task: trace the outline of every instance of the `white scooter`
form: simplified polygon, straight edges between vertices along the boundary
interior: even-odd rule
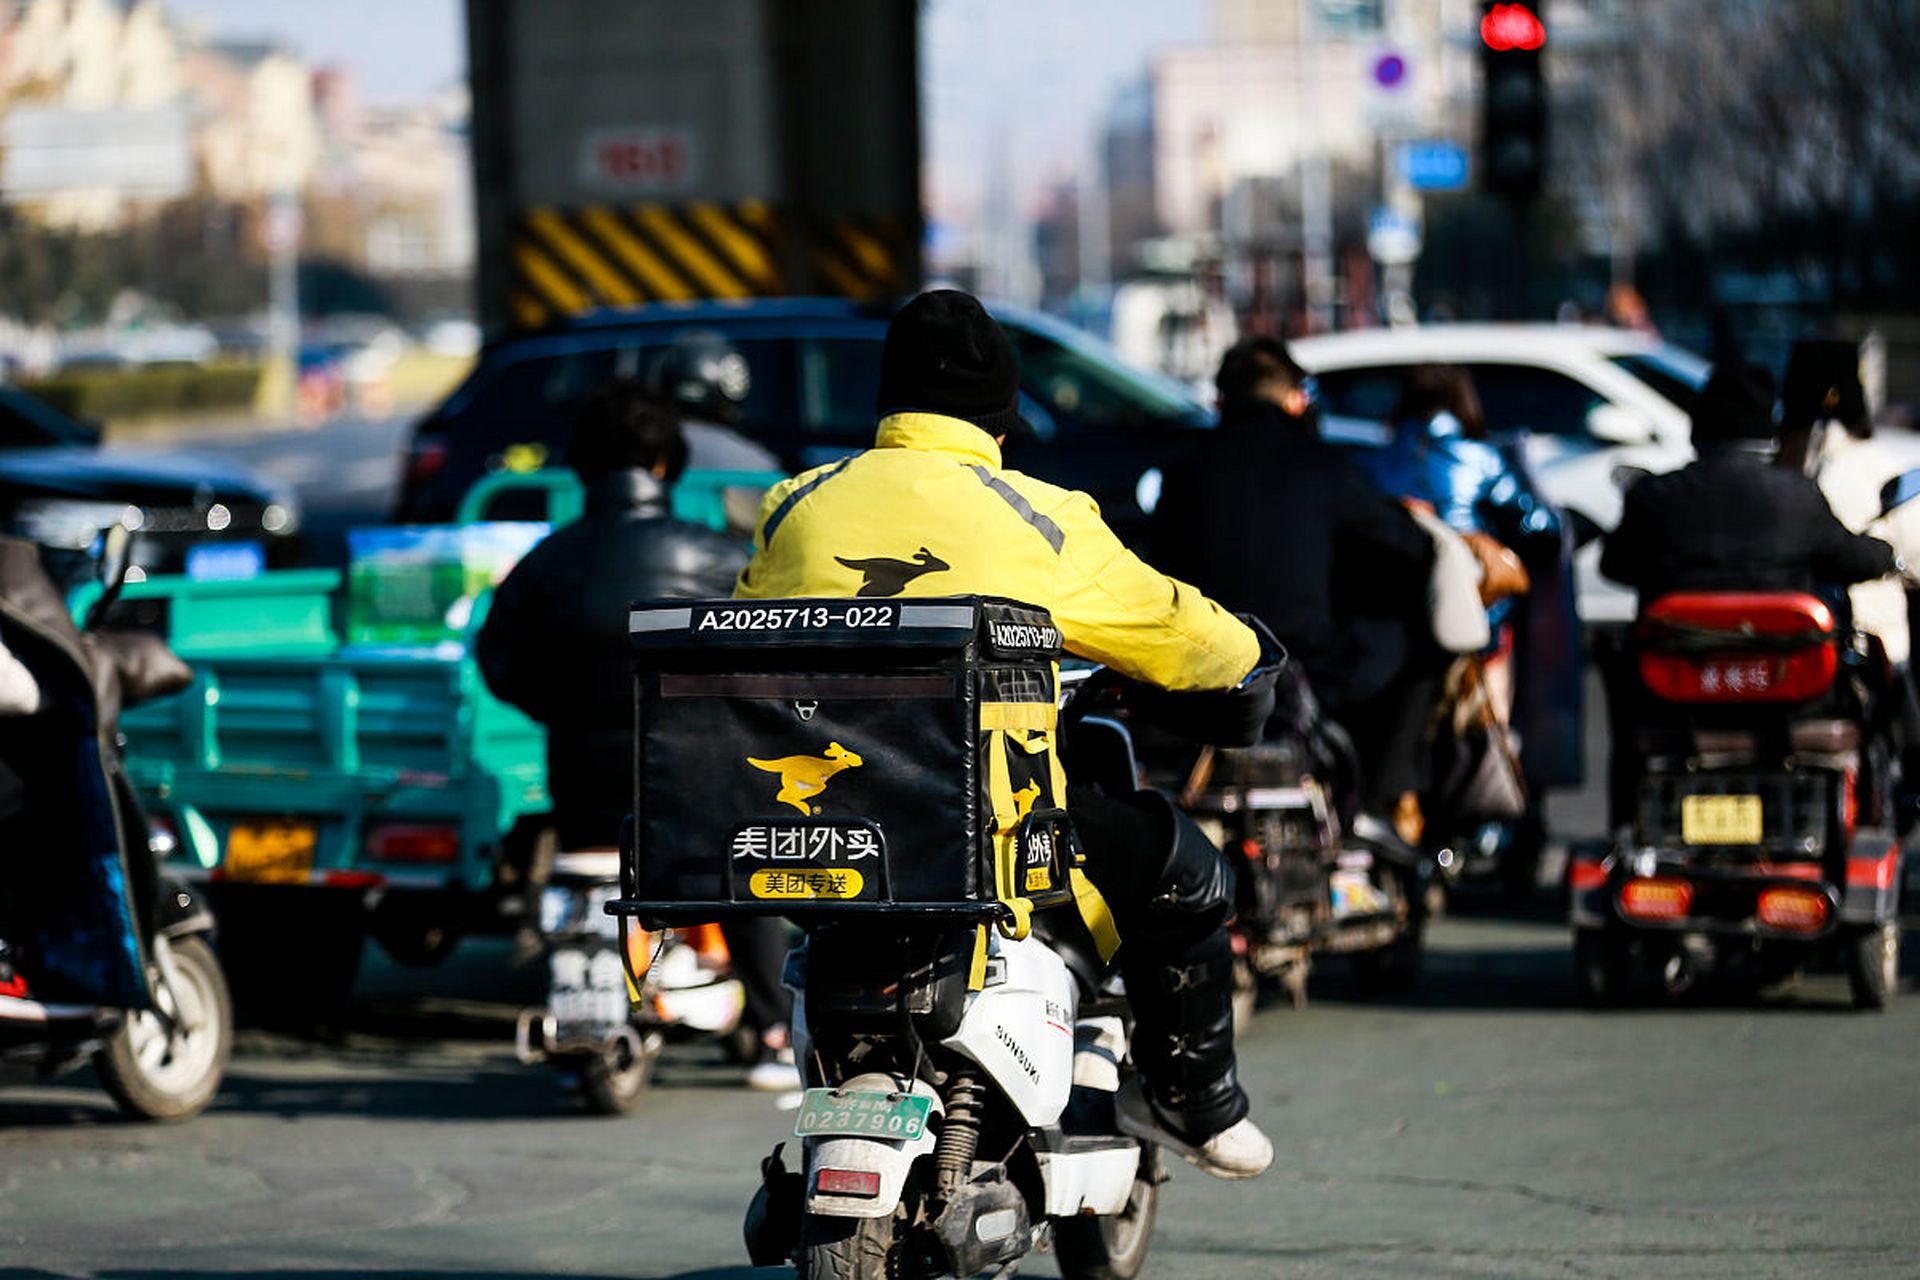
[[[1141,1273],[1149,1250],[1160,1188],[1170,1178],[1158,1148],[1119,1131],[1114,1097],[1133,1069],[1127,1054],[1132,1021],[1124,994],[1069,911],[1038,913],[1031,934],[1016,941],[997,928],[986,933],[983,981],[969,991],[970,969],[979,962],[973,923],[916,916],[904,905],[898,913],[818,925],[790,958],[785,980],[795,993],[796,1049],[808,1082],[794,1130],[801,1140],[798,1170],[787,1170],[780,1147],[768,1159],[745,1229],[755,1265],[796,1262],[801,1280],[875,1280],[895,1276],[1008,1274],[1030,1253],[1051,1248],[1068,1280],[1126,1280]],[[1070,707],[1065,723],[1075,778],[1131,790],[1137,775],[1126,727],[1104,716],[1074,717]]]

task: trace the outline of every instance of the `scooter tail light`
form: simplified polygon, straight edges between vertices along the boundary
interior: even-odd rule
[[[1629,881],[1621,890],[1620,905],[1623,915],[1644,920],[1676,920],[1685,918],[1689,913],[1694,889],[1686,880],[1670,877],[1645,877]]]
[[[1800,932],[1816,932],[1826,924],[1831,910],[1830,903],[1824,895],[1813,890],[1794,887],[1764,889],[1759,896],[1757,912],[1760,923],[1770,928]]]
[[[815,1188],[816,1194],[866,1199],[876,1199],[880,1192],[880,1175],[876,1172],[822,1168],[816,1173]]]

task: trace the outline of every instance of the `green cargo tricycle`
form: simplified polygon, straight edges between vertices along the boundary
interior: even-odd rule
[[[580,512],[579,487],[568,472],[489,477],[474,488],[456,526],[357,532],[351,568],[276,571],[229,582],[158,576],[126,587],[118,612],[160,631],[196,672],[192,686],[172,698],[132,709],[124,717],[128,771],[150,812],[169,870],[206,885],[222,921],[221,948],[238,997],[256,1007],[323,1011],[345,1000],[369,935],[404,965],[434,964],[465,934],[514,932],[530,923],[552,851],[543,728],[487,692],[468,643],[484,621],[490,586],[550,526],[478,520],[505,490],[544,491],[551,523],[565,523]],[[777,475],[691,471],[675,489],[675,514],[725,529]]]

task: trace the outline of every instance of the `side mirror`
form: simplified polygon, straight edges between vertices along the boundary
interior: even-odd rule
[[[1887,482],[1880,492],[1881,516],[1889,515],[1896,509],[1920,496],[1920,468],[1906,472]]]
[[[93,629],[101,622],[124,588],[131,563],[132,534],[122,523],[115,523],[101,533],[102,549],[96,565],[96,577],[102,588],[102,593],[88,609],[85,624],[87,629]]]
[[[1586,415],[1586,432],[1595,439],[1606,443],[1627,445],[1650,443],[1653,438],[1653,431],[1646,420],[1633,411],[1611,403],[1601,403],[1591,408]]]

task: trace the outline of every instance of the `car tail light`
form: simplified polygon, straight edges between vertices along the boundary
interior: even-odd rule
[[[880,1191],[880,1175],[876,1172],[822,1168],[816,1173],[815,1190],[817,1194],[869,1199],[877,1198]]]
[[[406,466],[406,480],[415,484],[429,480],[441,470],[447,461],[448,447],[444,440],[432,437],[415,438],[410,448]]]
[[[1241,841],[1240,852],[1245,859],[1252,862],[1260,862],[1264,857],[1264,850],[1259,841],[1251,839]]]
[[[369,831],[365,844],[366,854],[371,860],[384,863],[443,864],[456,862],[460,854],[459,828],[451,826],[410,824],[390,824],[375,827]]]
[[[1850,845],[1856,832],[1858,813],[1857,771],[1850,768],[1844,771],[1841,796],[1841,818],[1845,839]]]
[[[1825,895],[1814,890],[1795,887],[1782,887],[1763,890],[1758,898],[1758,917],[1762,925],[1777,929],[1809,932],[1818,930],[1826,924],[1831,908]]]
[[[1669,877],[1648,877],[1631,880],[1621,889],[1620,906],[1624,915],[1643,920],[1676,920],[1685,918],[1690,909],[1693,892],[1692,886],[1685,880]]]

